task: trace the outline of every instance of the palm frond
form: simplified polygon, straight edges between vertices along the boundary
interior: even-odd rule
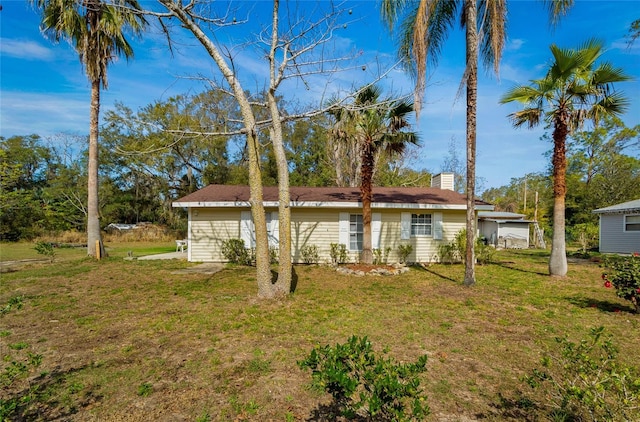
[[[540,122],[543,115],[543,109],[536,107],[531,107],[509,114],[508,117],[511,121],[515,128],[520,127],[526,124],[530,129],[538,126]]]
[[[506,39],[507,13],[507,5],[506,0],[481,0],[478,7],[478,18],[481,23],[481,27],[480,48],[482,60],[487,68],[493,65],[494,74],[499,75],[499,66]]]

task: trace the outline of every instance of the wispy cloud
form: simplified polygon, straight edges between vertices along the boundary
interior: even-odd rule
[[[33,60],[50,61],[56,58],[52,50],[36,42],[29,40],[21,40],[6,38],[0,38],[0,55],[4,55],[26,60]]]
[[[516,51],[520,50],[522,46],[526,43],[526,41],[522,39],[510,39],[505,48],[506,51]]]

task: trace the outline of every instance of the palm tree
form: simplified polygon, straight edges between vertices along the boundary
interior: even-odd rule
[[[350,107],[332,112],[333,116],[338,116],[344,121],[338,122],[343,128],[346,126],[352,129],[344,131],[346,137],[352,137],[360,152],[360,187],[363,210],[363,242],[360,262],[367,264],[372,264],[373,260],[371,222],[372,218],[371,209],[373,179],[378,156],[382,153],[393,155],[401,155],[409,144],[418,145],[418,137],[415,132],[405,131],[409,126],[407,116],[414,111],[413,104],[404,100],[381,99],[381,92],[379,88],[371,84],[358,91],[354,102]]]
[[[466,202],[467,206],[466,227],[467,234],[464,284],[468,286],[475,284],[475,174],[477,89],[477,59],[481,51],[483,61],[487,67],[493,66],[494,72],[498,74],[506,34],[505,30],[507,10],[506,0],[382,0],[381,13],[391,30],[400,19],[399,55],[416,79],[415,92],[416,113],[419,113],[426,84],[427,63],[437,64],[438,57],[445,42],[449,31],[459,19],[466,28],[466,69],[463,78],[467,88],[467,122],[466,126],[467,166]],[[573,4],[574,0],[542,0],[548,7],[552,23],[556,23],[559,16],[564,15]],[[460,17],[459,10],[462,6],[463,11]],[[468,22],[477,22],[469,26]]]
[[[566,276],[567,269],[565,237],[566,153],[566,139],[571,132],[583,125],[586,120],[591,120],[596,124],[602,117],[619,115],[623,113],[629,101],[622,95],[613,90],[613,83],[625,81],[630,79],[621,68],[615,68],[607,62],[596,63],[603,53],[603,44],[596,40],[590,40],[577,49],[562,49],[553,44],[550,48],[554,59],[543,79],[532,80],[530,85],[516,86],[507,92],[501,99],[501,103],[517,102],[522,104],[524,109],[508,115],[517,128],[525,124],[531,129],[543,121],[554,127],[552,136],[554,145],[552,158],[553,174],[553,194],[554,198],[552,250],[549,263],[549,273],[553,276]]]
[[[427,61],[437,65],[438,57],[449,32],[459,18],[466,31],[466,68],[463,80],[467,89],[467,122],[466,126],[467,166],[466,202],[467,206],[466,226],[467,240],[464,285],[471,285],[475,283],[475,258],[474,254],[475,234],[475,168],[476,134],[477,80],[477,63],[480,50],[486,66],[492,65],[497,75],[505,39],[506,9],[506,0],[481,0],[479,9],[476,0],[422,0],[418,2],[402,0],[382,0],[382,14],[391,29],[402,18],[399,54],[416,79],[415,94],[416,113],[419,113],[426,84]]]
[[[105,90],[108,86],[107,77],[107,66],[118,56],[123,56],[128,59],[133,56],[133,51],[125,36],[125,30],[139,35],[146,24],[144,17],[134,11],[140,9],[137,0],[116,0],[108,4],[100,0],[30,0],[42,13],[41,28],[46,36],[57,42],[64,39],[73,44],[79,56],[91,85],[90,125],[89,130],[88,191],[87,218],[87,250],[89,256],[100,256],[104,254],[100,231],[98,192],[98,150],[100,94],[101,85]]]

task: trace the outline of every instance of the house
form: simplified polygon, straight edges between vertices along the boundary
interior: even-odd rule
[[[498,248],[506,248],[525,249],[529,247],[529,242],[530,224],[532,221],[523,219],[526,215],[508,212],[500,212],[484,211],[478,213],[478,229],[481,237],[485,238],[488,245],[492,245]]]
[[[607,207],[594,210],[593,212],[599,215],[599,251],[603,253],[629,253],[640,252],[640,199],[630,201]]]
[[[465,228],[466,216],[466,196],[453,191],[453,178],[445,174],[433,178],[434,187],[375,187],[373,191],[372,214],[372,248],[389,252],[389,262],[398,261],[398,245],[411,244],[413,251],[407,259],[411,262],[429,262],[437,259],[439,245],[452,240],[457,232]],[[290,187],[292,252],[294,263],[303,262],[301,252],[305,246],[317,246],[320,262],[331,262],[330,252],[332,244],[345,244],[351,261],[356,261],[362,247],[363,225],[359,188],[345,187]],[[250,192],[248,186],[210,185],[174,202],[173,207],[185,207],[188,211],[188,260],[199,262],[225,262],[221,252],[222,242],[235,238],[243,239],[248,248],[255,245],[254,231],[249,202]],[[278,187],[265,187],[263,191],[270,245],[276,247],[278,239]],[[492,210],[494,206],[476,199],[476,210]]]

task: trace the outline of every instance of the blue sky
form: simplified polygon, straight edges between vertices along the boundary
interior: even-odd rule
[[[544,154],[551,144],[540,140],[546,129],[513,129],[506,116],[517,107],[498,103],[500,96],[516,83],[524,83],[542,76],[550,59],[549,44],[554,43],[562,47],[576,47],[592,36],[603,40],[607,49],[604,59],[624,68],[635,80],[617,85],[631,100],[631,106],[623,119],[629,127],[640,123],[640,39],[629,48],[626,37],[630,23],[640,17],[640,0],[608,1],[577,0],[573,8],[554,30],[540,1],[508,1],[508,40],[501,64],[499,79],[491,72],[481,72],[478,91],[477,173],[483,180],[479,190],[508,184],[510,179],[545,170],[549,166]],[[39,32],[39,17],[26,0],[3,0],[0,16],[0,136],[26,135],[34,133],[58,143],[59,134],[83,135],[88,133],[89,100],[90,87],[73,49],[67,43],[53,44]],[[120,59],[109,68],[109,89],[102,94],[102,115],[118,101],[135,110],[158,100],[165,100],[174,95],[203,91],[204,84],[192,76],[219,77],[211,60],[197,42],[184,34],[177,33],[174,55],[169,53],[164,40],[155,28],[145,38],[134,42],[135,58],[130,63]],[[464,67],[464,33],[456,27],[443,50],[438,66],[431,71],[423,110],[414,127],[420,134],[422,144],[412,157],[411,166],[438,172],[448,156],[451,142],[456,142],[459,157],[464,159],[465,125],[464,95],[455,101]],[[314,77],[308,90],[299,82],[284,84],[282,93],[287,100],[305,103],[318,102],[324,92],[361,85],[372,79],[379,66],[392,62],[395,55],[394,42],[380,23],[377,1],[346,2],[352,13],[344,16],[347,26],[335,34],[331,47],[340,54],[358,53],[351,64],[357,64],[356,68],[332,76],[330,81]],[[246,41],[269,16],[270,2],[240,2],[236,13],[240,22],[247,17],[248,22],[230,34],[218,31],[218,39],[228,45],[237,45]],[[235,64],[248,90],[260,85],[265,77],[263,61],[251,50],[238,50]],[[386,93],[411,93],[412,81],[401,70],[394,70],[382,81]],[[310,7],[314,2],[305,2],[302,7]],[[143,1],[142,5],[151,6],[153,2]],[[367,70],[361,71],[361,64],[366,64]]]

